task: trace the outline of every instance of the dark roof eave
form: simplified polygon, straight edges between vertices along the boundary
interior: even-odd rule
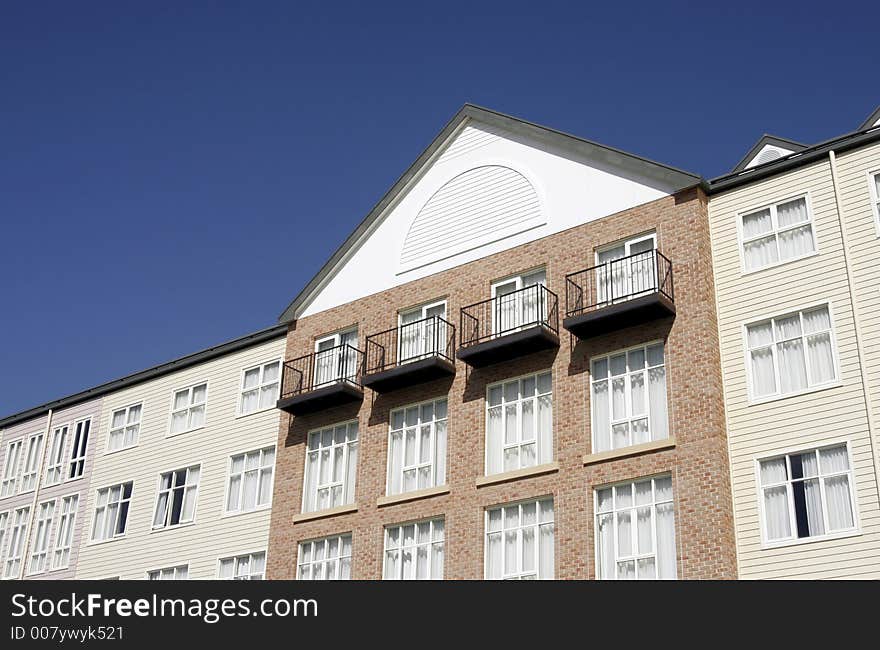
[[[735,173],[742,171],[754,157],[767,144],[789,149],[796,153],[808,148],[808,145],[784,138],[768,134],[764,134],[737,164],[730,172]]]
[[[177,359],[132,374],[97,386],[63,398],[57,399],[7,417],[0,419],[0,430],[43,415],[49,411],[67,408],[140,383],[205,362],[230,353],[277,338],[284,336],[287,329],[285,325],[275,325],[265,329]]]

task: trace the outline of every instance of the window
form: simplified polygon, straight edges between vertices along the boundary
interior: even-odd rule
[[[765,542],[789,541],[855,530],[854,497],[852,490],[852,473],[847,446],[842,444],[834,446],[785,455],[759,461],[759,471]]]
[[[492,285],[492,298],[494,299],[492,311],[492,330],[495,335],[507,334],[521,328],[545,321],[547,317],[546,297],[541,288],[546,286],[546,270],[541,269],[497,282]]]
[[[655,258],[656,234],[651,234],[638,237],[601,249],[596,254],[596,281],[597,303],[601,305],[627,300],[657,289],[657,279]]]
[[[439,301],[399,313],[399,344],[398,359],[400,363],[417,360],[433,354],[445,354],[448,335],[445,320],[440,320],[446,318],[446,301]]]
[[[133,446],[137,444],[141,419],[142,407],[141,403],[116,410],[112,413],[111,420],[108,444],[108,451],[115,451],[125,449]]]
[[[74,439],[72,447],[69,466],[68,479],[74,479],[82,477],[84,472],[84,466],[89,436],[91,419],[87,419],[76,423]]]
[[[310,432],[308,438],[303,505],[303,512],[312,512],[349,504],[354,502],[355,479],[356,475],[358,424],[353,421]]]
[[[798,393],[835,381],[837,376],[832,337],[832,323],[827,305],[821,307],[797,312],[747,326],[746,332],[751,381],[752,397],[759,398]]]
[[[488,510],[486,514],[486,563],[485,570],[487,579],[536,579],[549,580],[554,578],[554,515],[552,498],[509,505]]]
[[[392,411],[390,417],[391,422],[389,439],[387,493],[391,495],[426,488],[444,485],[446,481],[447,400],[444,398],[418,405]]]
[[[2,575],[2,563],[6,542],[9,534],[10,518],[10,514],[7,510],[6,512],[0,512],[0,575]]]
[[[816,251],[810,213],[805,196],[796,199],[776,204],[741,216],[742,251],[745,271],[752,271],[806,256]]]
[[[56,428],[53,432],[47,465],[46,482],[47,486],[54,485],[61,482],[64,476],[64,462],[69,425],[65,425]]]
[[[0,497],[13,495],[15,491],[21,456],[23,441],[19,439],[10,442],[7,446],[6,457],[2,479],[0,482]]]
[[[147,575],[148,580],[184,580],[188,579],[188,565],[179,565],[181,566],[170,567],[149,571]]]
[[[674,515],[671,477],[660,477],[604,488],[596,491],[596,546],[597,578],[609,580],[640,580],[675,579],[677,575]]]
[[[434,520],[387,527],[385,531],[385,550],[383,578],[387,580],[442,580],[444,573],[444,520],[440,518]]]
[[[247,512],[270,504],[272,493],[275,446],[236,455],[231,457],[226,512]]]
[[[552,409],[552,381],[550,371],[489,386],[487,392],[487,428],[486,471],[487,475],[529,467],[549,462],[553,460]]]
[[[35,489],[41,456],[43,437],[43,433],[30,436],[27,442],[26,454],[23,469],[20,492],[27,492]]]
[[[229,580],[265,580],[265,570],[266,556],[265,552],[258,552],[220,559],[219,578]]]
[[[351,576],[352,534],[346,534],[300,543],[298,557],[297,580],[349,580]]]
[[[126,532],[127,518],[132,493],[133,483],[128,482],[97,490],[96,507],[93,524],[92,541],[103,541],[123,536]]]
[[[170,527],[192,522],[194,518],[200,473],[200,465],[163,473],[160,477],[156,508],[153,523],[153,529]]]
[[[8,579],[19,577],[24,549],[25,539],[30,512],[30,507],[24,507],[15,510],[12,516],[8,535],[9,537],[3,576]]]
[[[55,544],[52,562],[52,570],[69,567],[71,549],[76,522],[79,499],[79,495],[71,495],[61,499],[60,516],[55,536]]]
[[[880,228],[880,172],[871,174],[870,179],[870,183],[871,197],[878,228]]]
[[[192,387],[176,391],[173,398],[170,432],[175,434],[194,430],[203,426],[205,421],[205,413],[207,389],[207,382]]]
[[[38,507],[35,528],[33,535],[31,556],[27,574],[36,574],[44,572],[48,568],[49,550],[49,536],[52,528],[56,505],[55,499],[41,503]]]
[[[591,366],[591,408],[592,412],[593,452],[601,452],[668,438],[667,394],[663,343],[641,346],[593,359]]]
[[[356,328],[326,336],[316,340],[315,349],[314,389],[340,380],[355,380],[360,370],[358,366],[359,358],[356,349],[358,341],[358,334]]]
[[[279,395],[281,361],[275,361],[244,370],[239,406],[239,414],[243,415],[274,407]]]

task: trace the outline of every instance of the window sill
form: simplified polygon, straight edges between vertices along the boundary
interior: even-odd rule
[[[292,519],[293,523],[298,523],[356,512],[358,509],[356,504],[351,504],[314,512],[301,513],[294,515]]]
[[[449,486],[442,486],[429,488],[398,494],[382,496],[377,499],[377,507],[381,507],[391,505],[447,494],[450,492]]]
[[[118,449],[110,450],[105,451],[103,455],[106,456],[110,455],[117,454],[133,449],[137,448],[139,445],[139,443],[135,443],[127,447],[123,447]]]
[[[811,258],[819,255],[818,245],[816,246],[816,250],[805,255],[781,261],[755,269],[746,270],[742,266],[741,277],[745,277],[773,269],[778,269],[781,267]],[[740,244],[740,254],[742,254],[742,244]]]
[[[832,533],[820,536],[802,538],[791,540],[783,540],[775,542],[762,542],[761,550],[770,550],[808,544],[834,541],[849,538],[861,536],[863,532],[859,529],[852,529],[854,530],[843,531],[836,533]]]
[[[798,397],[836,388],[843,387],[843,380],[836,380],[833,382],[820,385],[797,392],[776,395],[752,399],[748,403],[749,406],[757,406],[779,401]]]
[[[196,521],[194,519],[193,521],[177,524],[159,527],[151,527],[150,534],[158,533],[175,530],[188,528],[196,525]]]
[[[589,465],[615,459],[622,458],[673,448],[677,445],[674,436],[669,438],[630,446],[623,448],[590,454],[583,455],[583,465]]]
[[[254,514],[271,510],[271,502],[268,504],[259,506],[253,509],[240,511],[224,511],[220,516],[221,519],[245,516],[245,515]]]
[[[204,424],[198,427],[177,432],[173,432],[173,433],[169,430],[165,437],[170,438],[184,435],[198,431],[207,427]]]
[[[238,419],[250,417],[262,413],[267,413],[265,412],[276,410],[276,407],[273,402],[273,405],[245,413],[237,412],[234,418]]]
[[[126,539],[126,535],[124,534],[122,535],[102,540],[89,540],[85,545],[89,547],[93,546],[97,546],[111,543]]]
[[[476,488],[520,479],[532,477],[559,471],[559,462],[552,462],[523,469],[476,478]]]

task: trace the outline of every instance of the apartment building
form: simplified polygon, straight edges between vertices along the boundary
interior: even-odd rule
[[[0,499],[0,559],[3,578],[159,579],[212,578],[264,579],[272,496],[275,445],[279,417],[275,406],[279,393],[286,328],[275,326],[1,420],[0,429],[2,492]]]
[[[811,146],[768,135],[761,139],[731,174],[707,182],[721,360],[722,364],[739,572],[741,578],[880,578],[880,517],[878,452],[880,412],[880,188],[880,108],[854,132]]]
[[[268,563],[268,578],[441,579],[687,579],[736,577],[736,558],[706,195],[698,176],[502,114],[466,104],[285,310],[280,320],[288,325]]]

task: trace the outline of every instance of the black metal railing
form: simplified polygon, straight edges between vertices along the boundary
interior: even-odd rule
[[[558,334],[558,296],[543,285],[534,285],[462,308],[461,308],[459,333],[461,346],[466,347],[537,325],[543,326]]]
[[[657,250],[638,253],[573,273],[566,276],[566,317],[571,317],[655,292],[662,294],[674,303],[674,292],[672,266],[672,262]]]
[[[345,382],[360,387],[364,361],[364,353],[351,345],[345,344],[317,352],[285,362],[283,370],[281,398],[285,399],[331,385],[338,382]]]
[[[401,365],[434,356],[440,356],[450,361],[454,360],[455,340],[455,327],[440,316],[432,316],[406,324],[366,337],[366,351],[365,374],[380,372]]]

